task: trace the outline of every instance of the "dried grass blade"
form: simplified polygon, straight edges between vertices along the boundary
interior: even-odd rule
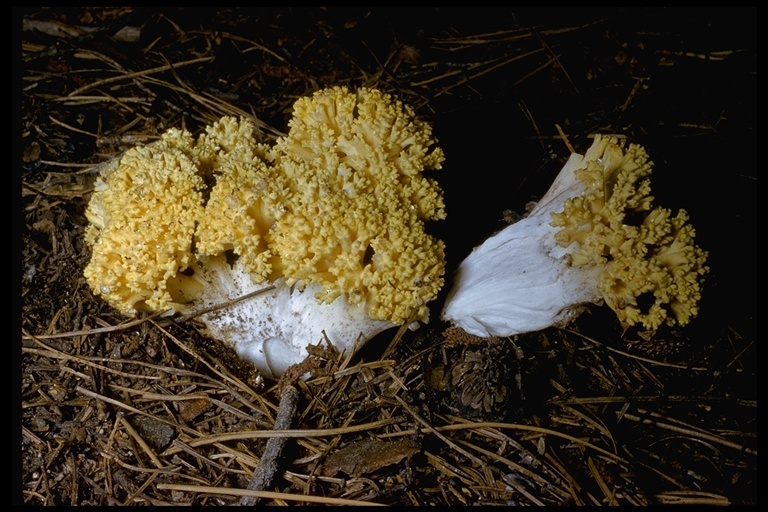
[[[291,494],[287,493],[218,487],[159,483],[156,487],[160,490],[171,490],[202,493],[218,494],[236,496],[251,496],[261,498],[333,505],[364,506],[385,506],[381,504],[373,502],[329,497]]]
[[[171,69],[213,60],[215,57],[203,57],[195,59],[161,66],[141,71],[126,73],[113,77],[101,79],[74,90],[67,95],[69,97],[77,96],[83,92],[96,87],[119,81],[145,76],[170,70]]]

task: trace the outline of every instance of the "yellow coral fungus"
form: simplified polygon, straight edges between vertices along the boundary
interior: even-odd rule
[[[317,297],[327,303],[350,290],[349,302],[364,304],[374,318],[402,323],[411,318],[426,322],[429,313],[426,303],[437,295],[443,284],[444,243],[425,233],[424,222],[446,218],[442,192],[434,180],[423,175],[424,171],[440,168],[444,159],[443,153],[432,136],[430,125],[418,120],[410,107],[376,89],[362,89],[354,93],[341,86],[297,100],[287,136],[278,140],[275,146],[275,164],[289,177],[294,191],[290,210],[276,226],[274,238],[288,282],[316,283],[323,289]]]
[[[584,156],[573,154],[542,199],[525,219],[509,226],[476,248],[461,265],[443,311],[443,317],[473,334],[484,336],[521,333],[567,323],[578,315],[585,304],[605,302],[625,325],[639,324],[649,330],[656,330],[662,325],[686,325],[698,312],[702,280],[707,271],[707,252],[694,244],[695,233],[684,210],[673,217],[670,210],[653,205],[650,183],[652,164],[644,148],[613,136],[596,135],[593,143]]]
[[[200,316],[208,334],[231,344],[243,357],[253,361],[266,376],[278,376],[290,365],[302,361],[305,347],[328,339],[341,350],[353,350],[382,330],[411,321],[428,322],[428,303],[436,297],[443,284],[444,244],[425,232],[425,222],[446,217],[440,186],[422,172],[440,168],[444,158],[428,124],[418,119],[412,109],[391,96],[374,89],[349,90],[337,86],[296,101],[289,132],[272,147],[256,142],[253,122],[224,116],[196,139],[188,132],[172,129],[157,142],[129,150],[120,160],[107,166],[98,183],[86,215],[91,223],[86,237],[94,252],[85,274],[92,289],[124,313],[132,314],[139,310],[195,312],[271,285],[267,292]]]
[[[198,162],[192,150],[193,141],[189,133],[171,129],[158,141],[146,147],[138,147],[128,150],[119,161],[106,166],[97,181],[94,194],[86,212],[90,224],[86,231],[86,239],[92,247],[92,258],[83,273],[95,294],[100,295],[123,313],[133,314],[141,310],[166,310],[193,299],[184,293],[191,290],[192,280],[179,273],[195,261],[191,249],[196,223],[202,211],[203,180],[197,173]]]

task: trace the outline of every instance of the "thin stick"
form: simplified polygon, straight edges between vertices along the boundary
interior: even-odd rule
[[[749,455],[753,455],[757,456],[757,451],[746,446],[737,443],[716,435],[690,428],[681,427],[664,421],[655,421],[649,418],[632,414],[626,413],[622,416],[629,420],[648,425],[654,425],[660,428],[668,430],[721,445],[744,453]],[[646,411],[640,409],[639,412],[646,415]],[[652,416],[659,416],[651,413]]]
[[[167,312],[157,312],[148,316],[132,320],[116,325],[97,328],[74,331],[52,334],[45,334],[33,335],[22,329],[22,339],[28,340],[43,339],[52,339],[87,335],[104,333],[118,331],[130,328],[162,315]]]
[[[668,363],[636,355],[623,351],[614,348],[604,344],[579,332],[566,328],[562,328],[561,330],[568,332],[594,344],[602,347],[610,351],[626,357],[651,364],[661,366],[675,368],[692,371],[703,372],[711,371],[709,368],[688,366],[684,364],[680,364]]]
[[[385,506],[379,503],[330,497],[293,494],[267,491],[255,491],[243,489],[220,487],[180,484],[158,483],[155,487],[160,490],[173,490],[204,493],[211,494],[218,494],[248,496],[253,496],[291,501],[340,505],[371,506]]]
[[[70,97],[77,96],[87,90],[110,83],[131,78],[135,78],[153,74],[184,66],[213,60],[213,57],[203,57],[182,62],[178,62],[136,72],[127,73],[100,80],[83,86],[71,92],[66,96]]]
[[[193,318],[216,310],[225,308],[235,304],[266,292],[275,289],[276,285],[270,285],[265,287],[230,300],[204,308],[192,312],[181,316],[177,319],[180,321],[187,321]]]
[[[346,427],[321,429],[292,429],[279,432],[282,437],[301,438],[310,438],[327,437],[375,429],[390,425],[402,420],[402,418],[387,418],[385,419],[363,424],[354,425]],[[247,431],[235,432],[221,434],[213,434],[203,438],[191,440],[187,443],[193,447],[235,440],[244,440],[262,438],[269,438],[277,433],[272,430],[251,430]],[[409,433],[414,433],[414,430],[410,430]]]
[[[153,450],[149,446],[146,442],[138,433],[123,415],[120,420],[125,428],[144,451],[150,458],[157,468],[161,469],[165,469],[163,464]]]
[[[555,123],[555,126],[557,130],[559,135],[563,141],[565,143],[566,147],[570,153],[576,153],[576,152],[574,148],[570,143],[567,136],[564,132],[559,124]]]
[[[276,435],[268,439],[264,452],[249,482],[247,489],[253,491],[262,491],[270,485],[278,467],[278,461],[287,437]],[[289,430],[296,412],[299,396],[298,390],[293,385],[286,385],[283,389],[279,407],[276,417],[274,430]],[[241,498],[239,506],[252,506],[257,504],[260,496],[254,495],[246,495]]]
[[[442,434],[437,429],[433,429],[426,420],[425,420],[408,406],[400,396],[396,395],[394,397],[406,411],[412,415],[425,429],[429,430],[433,433],[450,447],[463,455],[475,463],[482,467],[483,461],[462,448]]]

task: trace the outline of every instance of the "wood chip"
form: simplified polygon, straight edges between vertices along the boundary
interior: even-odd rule
[[[398,463],[420,451],[419,444],[409,438],[393,442],[382,441],[375,439],[366,439],[354,442],[343,448],[330,454],[323,465],[321,470],[322,476],[334,476],[340,471],[345,473],[351,477],[358,477],[375,471],[383,467]]]

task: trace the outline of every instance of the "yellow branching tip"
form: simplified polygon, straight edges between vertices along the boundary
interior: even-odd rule
[[[685,326],[698,312],[702,278],[709,270],[706,264],[708,254],[694,243],[695,232],[684,209],[674,216],[670,210],[653,205],[650,186],[652,163],[643,147],[612,136],[597,136],[575,173],[585,186],[584,194],[566,201],[562,212],[552,213],[552,226],[560,228],[554,236],[564,248],[575,242],[579,246],[571,253],[571,264],[576,265],[597,265],[602,267],[598,287],[606,302],[616,313],[620,321],[630,325],[641,324],[649,330],[655,330],[663,324]]]

